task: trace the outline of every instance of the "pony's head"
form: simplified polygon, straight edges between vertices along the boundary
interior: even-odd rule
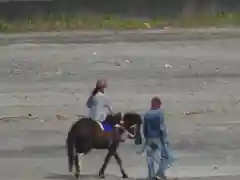
[[[142,143],[141,130],[140,132],[141,128],[142,120],[140,115],[136,113],[125,113],[123,117],[121,121],[120,120],[120,125],[129,132],[129,138],[134,139],[135,139],[135,143],[136,145],[140,145]]]

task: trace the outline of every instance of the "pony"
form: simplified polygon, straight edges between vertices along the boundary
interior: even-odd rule
[[[75,176],[77,180],[80,176],[80,170],[79,159],[78,154],[86,155],[91,152],[92,149],[103,150],[109,150],[105,158],[102,166],[99,171],[99,177],[106,178],[104,173],[107,166],[111,157],[114,156],[115,159],[119,167],[123,178],[129,178],[123,167],[121,158],[117,152],[120,143],[125,141],[128,138],[135,139],[135,144],[139,146],[142,142],[142,139],[140,131],[142,122],[140,114],[128,112],[123,115],[123,118],[120,112],[114,115],[108,115],[106,119],[102,124],[87,117],[81,118],[72,125],[68,133],[66,140],[67,151],[69,172],[72,172],[73,167],[75,164]],[[104,130],[104,124],[107,125],[113,128],[105,128],[108,130]]]

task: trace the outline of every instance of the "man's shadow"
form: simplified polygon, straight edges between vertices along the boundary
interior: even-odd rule
[[[76,178],[71,174],[63,174],[51,173],[44,177],[46,178],[43,179],[50,180],[76,180]],[[101,179],[98,175],[90,174],[84,174],[80,175],[80,176],[79,180],[102,180],[104,179]],[[118,176],[110,174],[106,174],[106,178],[104,180],[122,180],[122,177],[120,176]],[[129,177],[130,178],[124,179],[127,180],[145,180],[148,178],[137,178],[137,179]]]

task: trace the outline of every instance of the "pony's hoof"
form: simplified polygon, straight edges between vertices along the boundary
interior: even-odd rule
[[[75,178],[78,180],[80,176],[80,174],[79,173],[75,173]]]
[[[122,177],[124,179],[128,178],[128,175],[127,174],[123,174]]]
[[[99,173],[99,177],[103,179],[105,178],[105,177],[104,173],[100,172]]]

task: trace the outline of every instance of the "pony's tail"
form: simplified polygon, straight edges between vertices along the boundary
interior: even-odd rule
[[[69,172],[72,172],[73,167],[74,155],[75,157],[74,152],[74,140],[71,135],[71,130],[68,134],[66,141],[67,151],[68,158],[68,162]]]

